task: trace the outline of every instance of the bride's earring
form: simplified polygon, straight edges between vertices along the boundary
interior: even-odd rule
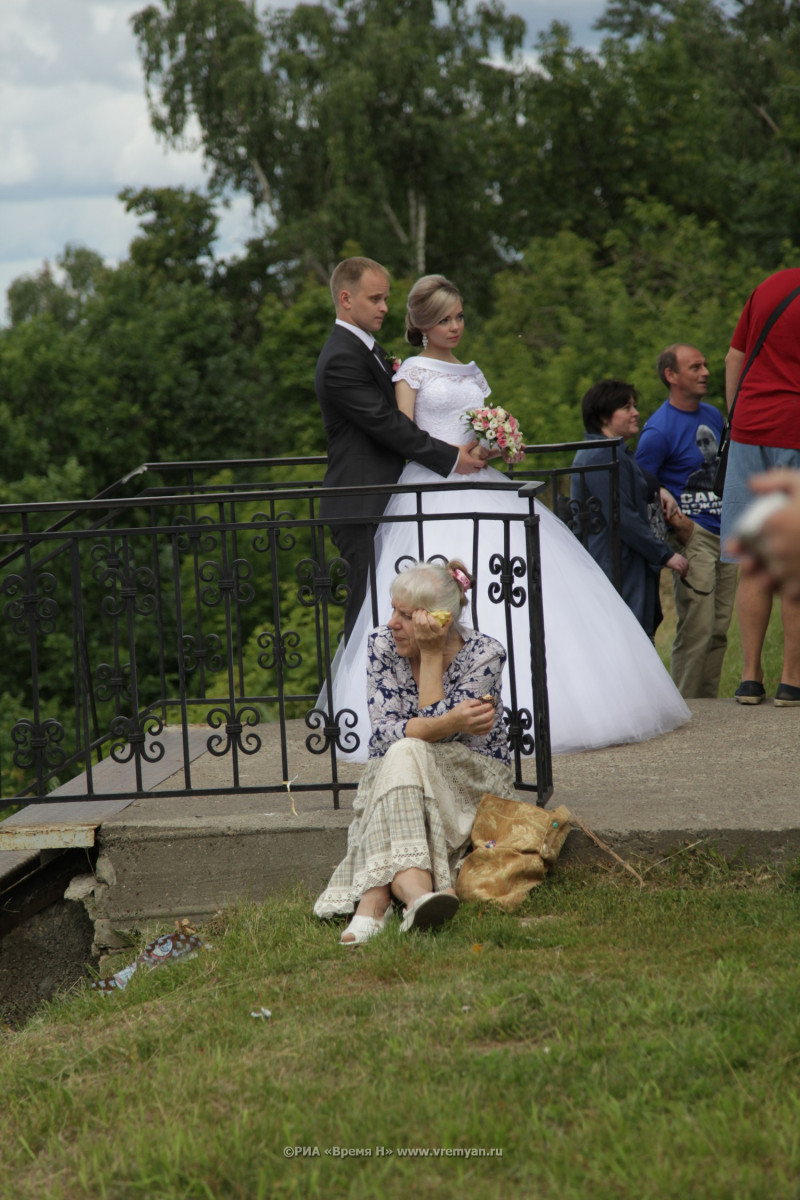
[[[428,339],[426,334],[422,333],[422,346],[423,350],[427,348],[428,343]]]

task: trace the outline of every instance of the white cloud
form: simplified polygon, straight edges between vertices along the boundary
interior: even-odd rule
[[[146,6],[144,0],[106,0],[102,3],[93,3],[89,0],[3,0],[0,15],[0,57],[3,61],[3,78],[7,81],[45,87],[82,81],[114,83],[118,87],[141,91],[142,81],[137,59],[135,41],[129,23],[130,15]]]
[[[26,181],[34,175],[36,163],[35,156],[20,130],[12,129],[5,129],[0,132],[0,187],[12,186]]]
[[[38,72],[53,66],[58,58],[58,46],[48,20],[34,20],[32,10],[36,6],[27,0],[6,0],[0,24],[0,54],[3,60],[5,78],[23,78],[31,70]]]
[[[0,0],[0,298],[14,278],[40,270],[44,261],[54,261],[68,242],[88,245],[113,263],[124,257],[138,226],[116,197],[123,187],[182,186],[203,189],[205,182],[201,153],[166,150],[150,128],[135,40],[127,19],[144,5],[144,0]]]
[[[19,238],[7,255],[0,254],[0,323],[7,321],[6,292],[13,281],[23,276],[32,276],[41,271],[46,260],[53,265],[69,243],[85,246],[99,253],[111,266],[125,256],[130,242],[139,230],[136,214],[128,214],[116,197],[88,197],[0,203],[0,230],[17,229]],[[248,197],[236,196],[229,206],[220,209],[219,236],[214,248],[217,259],[235,258],[243,253],[248,239],[257,233],[258,227],[252,217]]]
[[[44,245],[43,259],[54,259],[63,249],[67,242],[76,242],[91,247],[106,256],[113,256],[122,239],[130,239],[136,228],[135,218],[128,215],[115,197],[85,196],[77,197],[46,198],[35,200],[11,201],[0,203],[0,227],[3,231],[3,242],[8,229],[17,235],[9,239],[6,253],[0,257],[5,261],[31,258]]]
[[[13,124],[0,117],[0,146],[13,151],[14,174],[8,177],[5,164],[0,165],[0,197],[38,199],[48,195],[113,193],[123,186],[184,184],[202,188],[204,176],[200,151],[167,151],[152,132],[143,98],[103,83],[81,82],[44,89],[0,87],[0,105],[5,112],[12,103],[18,118]]]
[[[144,104],[131,110],[127,115],[127,135],[124,145],[120,145],[113,167],[113,177],[121,186],[185,186],[203,190],[206,180],[200,148],[175,151],[155,139]],[[199,129],[194,130],[194,117],[187,128],[187,144],[191,146],[193,142],[199,147]]]
[[[91,16],[94,29],[101,35],[108,35],[113,31],[117,18],[114,10],[113,5],[105,3],[95,3],[91,5]]]

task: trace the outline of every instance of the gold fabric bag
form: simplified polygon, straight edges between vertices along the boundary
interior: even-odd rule
[[[456,889],[460,900],[494,901],[508,910],[517,907],[532,888],[542,882],[551,866],[557,859],[570,830],[571,814],[564,805],[552,810],[486,793],[481,797],[472,830],[472,849],[463,862],[458,875]]]

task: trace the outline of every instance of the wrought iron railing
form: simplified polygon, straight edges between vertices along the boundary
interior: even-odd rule
[[[342,780],[337,753],[368,739],[369,730],[353,726],[347,713],[331,711],[329,679],[347,596],[347,565],[337,556],[327,525],[318,518],[323,458],[146,464],[92,501],[0,506],[0,650],[4,661],[0,769],[3,805],[46,801],[54,787],[83,772],[83,798],[107,798],[96,778],[98,764],[107,758],[133,769],[132,795],[148,794],[143,773],[162,756],[165,725],[181,730],[180,786],[163,789],[163,796],[191,793],[276,792],[297,775],[294,791],[329,791],[337,808],[341,793],[357,786]],[[477,513],[471,518],[474,545],[491,520],[497,552],[472,595],[473,621],[484,604],[498,605],[505,617],[509,703],[506,716],[517,787],[544,803],[552,791],[538,524],[532,498],[544,485],[525,481],[519,467],[513,480],[485,487],[525,496],[528,503],[498,517]],[[420,559],[428,557],[438,517],[421,514],[422,494],[461,486],[444,483],[411,488],[338,489],[340,494],[412,492],[417,498],[413,520]],[[189,730],[204,725],[206,750],[228,766],[227,777],[215,787],[195,785],[189,751]],[[266,733],[278,742],[282,778],[244,784],[240,765],[261,748]],[[287,723],[300,717],[306,724],[302,772],[292,760]],[[534,681],[531,710],[516,700],[521,671]],[[515,611],[528,617],[524,653],[515,649]],[[568,513],[578,531],[588,529],[592,512],[579,504]],[[510,552],[514,527],[524,532],[525,557]],[[563,467],[536,472],[539,481],[549,475],[554,497]],[[522,760],[534,756],[536,781],[522,780]],[[136,495],[121,494],[134,478],[148,485]],[[374,561],[369,580],[374,594]]]
[[[603,448],[610,448],[610,462],[579,467],[573,466],[573,458],[578,449],[597,448],[597,442],[577,442],[526,446],[526,459],[522,464],[509,467],[509,477],[518,480],[541,480],[546,484],[539,495],[548,506],[572,531],[584,546],[588,546],[590,535],[605,530],[606,524],[599,498],[589,490],[588,477],[600,474],[608,488],[609,502],[609,518],[607,528],[612,581],[618,591],[622,591],[620,525],[620,501],[618,448],[624,443],[621,438],[603,440]]]

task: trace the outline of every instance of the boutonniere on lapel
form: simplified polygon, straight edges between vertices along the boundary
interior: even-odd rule
[[[400,358],[389,355],[385,355],[385,363],[387,371],[393,376],[400,368],[402,361]]]

